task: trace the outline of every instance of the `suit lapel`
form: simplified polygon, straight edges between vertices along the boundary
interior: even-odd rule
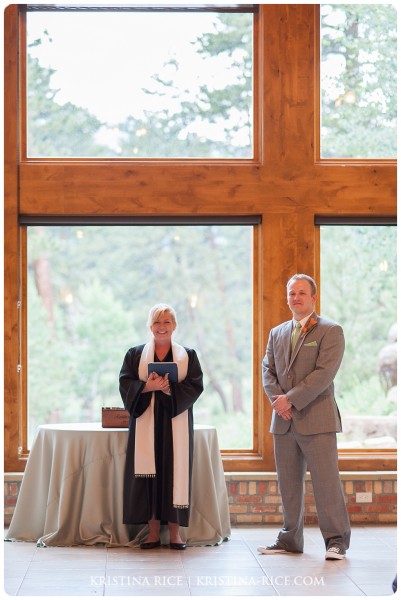
[[[286,323],[284,327],[283,334],[283,344],[285,355],[285,360],[287,368],[288,368],[290,364],[291,354],[291,344],[292,324],[292,320]]]

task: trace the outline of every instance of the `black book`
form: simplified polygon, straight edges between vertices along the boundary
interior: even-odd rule
[[[152,372],[156,372],[159,375],[163,376],[167,373],[169,374],[168,378],[170,382],[174,383],[178,383],[178,368],[177,363],[173,362],[155,362],[148,364],[148,377]]]

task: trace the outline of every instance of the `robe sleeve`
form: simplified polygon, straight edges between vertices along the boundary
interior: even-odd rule
[[[188,355],[188,371],[184,380],[179,383],[173,383],[170,385],[171,391],[171,397],[164,394],[160,395],[164,397],[161,400],[163,404],[172,418],[192,407],[203,391],[203,375],[199,361],[195,350],[186,348]]]
[[[146,410],[150,403],[152,394],[151,392],[145,393],[141,393],[145,383],[139,379],[138,370],[139,362],[141,354],[141,348],[131,348],[126,354],[120,371],[119,380],[119,386],[120,392],[125,409],[135,418],[139,417]]]

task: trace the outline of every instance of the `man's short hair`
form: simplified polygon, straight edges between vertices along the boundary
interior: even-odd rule
[[[316,295],[317,293],[317,287],[316,283],[313,278],[305,274],[295,274],[288,280],[287,285],[287,290],[291,283],[296,280],[304,280],[308,281],[311,286],[312,291],[312,295]]]

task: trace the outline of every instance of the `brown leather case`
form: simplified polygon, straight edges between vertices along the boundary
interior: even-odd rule
[[[129,412],[123,408],[115,407],[102,407],[102,428],[127,428],[129,424]]]

